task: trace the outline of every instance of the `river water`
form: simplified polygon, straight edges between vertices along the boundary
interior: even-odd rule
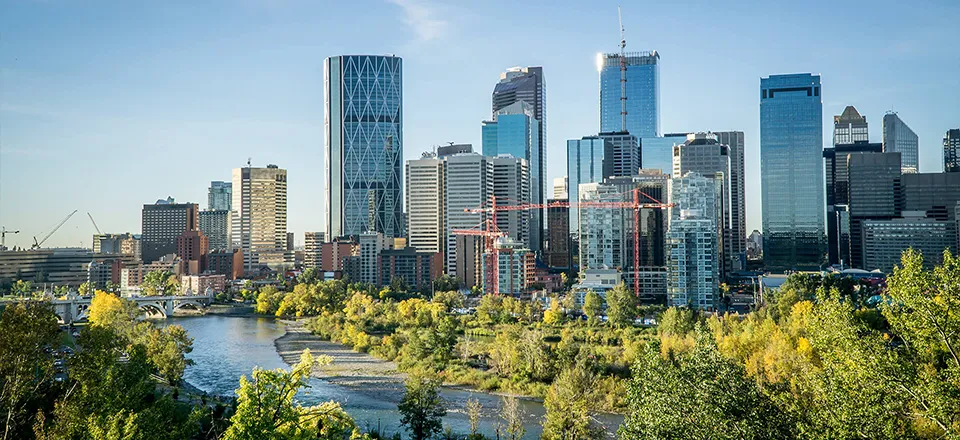
[[[267,369],[288,368],[276,351],[273,341],[284,334],[283,324],[267,318],[249,317],[205,316],[197,317],[171,318],[161,323],[182,325],[194,339],[193,350],[187,357],[196,363],[187,367],[183,378],[191,385],[212,395],[233,397],[241,375],[249,375],[255,367]],[[386,433],[402,432],[396,407],[398,402],[386,396],[366,393],[361,389],[334,384],[320,379],[312,378],[308,388],[299,394],[298,399],[302,404],[309,405],[332,400],[338,402],[356,421],[363,429],[379,428]],[[491,394],[443,388],[442,396],[447,403],[448,413],[442,422],[456,433],[469,433],[469,421],[463,409],[467,400],[472,398],[479,400],[484,409],[484,416],[481,421],[481,433],[495,439],[499,418],[495,415],[500,405],[500,397]],[[544,409],[541,403],[533,400],[521,400],[521,408],[525,415],[526,440],[539,438]],[[611,415],[601,415],[599,419],[611,434],[623,418]]]

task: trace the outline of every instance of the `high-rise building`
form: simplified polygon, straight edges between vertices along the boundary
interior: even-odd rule
[[[719,143],[715,134],[709,133],[697,133],[688,135],[685,142],[674,147],[673,176],[685,176],[689,173],[694,173],[705,177],[721,176],[720,181],[722,195],[718,211],[717,224],[721,234],[718,240],[720,263],[720,276],[724,277],[735,268],[735,262],[739,261],[739,249],[733,250],[732,243],[735,238],[731,220],[734,207],[729,196],[732,188],[731,181],[731,167],[730,148],[726,145]]]
[[[304,233],[305,237],[304,246],[304,267],[309,268],[320,269],[321,265],[322,245],[325,241],[325,233],[321,232],[308,232],[310,231]]]
[[[482,271],[478,273],[480,255],[473,252],[467,253],[462,247],[473,249],[484,240],[474,236],[460,237],[453,234],[453,229],[485,229],[488,217],[487,213],[470,213],[465,210],[491,205],[494,192],[494,169],[489,157],[475,154],[459,154],[445,157],[445,179],[443,187],[446,247],[445,253],[447,274],[461,278],[467,286],[480,285]]]
[[[956,243],[957,232],[956,227],[958,220],[956,206],[960,199],[960,173],[918,173],[914,174],[904,174],[901,178],[903,190],[903,205],[905,211],[920,211],[925,212],[926,217],[947,222],[948,233],[953,239],[950,243]],[[957,248],[950,249],[956,254]]]
[[[728,146],[730,161],[730,167],[729,190],[728,195],[730,208],[729,223],[729,233],[724,237],[726,249],[728,256],[727,260],[733,263],[731,269],[735,271],[744,270],[746,262],[746,235],[745,186],[745,163],[744,152],[745,146],[744,135],[743,131],[719,131],[711,133],[717,136],[718,143]]]
[[[207,254],[207,270],[212,273],[225,275],[226,279],[231,280],[237,279],[243,277],[243,258],[241,249],[234,249],[232,250],[216,250],[212,251]]]
[[[353,277],[356,281],[372,284],[376,286],[380,286],[380,256],[382,251],[390,248],[391,239],[378,232],[360,234],[359,239],[359,252],[360,270],[359,277]]]
[[[834,124],[833,143],[835,146],[841,144],[852,144],[858,142],[869,142],[868,124],[865,117],[860,115],[854,106],[846,106],[841,115],[834,116]]]
[[[648,270],[652,267],[663,268],[665,259],[665,235],[667,227],[667,220],[666,211],[658,208],[641,208],[637,214],[639,225],[635,229],[633,221],[634,215],[632,209],[624,209],[623,216],[625,224],[623,228],[627,235],[626,240],[628,253],[632,252],[633,246],[633,232],[638,233],[639,245],[639,265],[641,271]],[[623,195],[623,202],[632,202],[632,190],[638,189],[641,202],[653,202],[648,197],[664,202],[669,198],[668,190],[669,174],[664,174],[657,170],[641,169],[639,176],[610,178],[604,179],[604,184],[616,186],[617,192]],[[627,255],[622,267],[633,267],[632,255]],[[631,273],[625,270],[623,275],[626,282],[631,285],[633,279]]]
[[[402,237],[403,227],[402,207],[403,203],[402,185],[403,150],[402,135],[402,59],[395,56],[344,55],[326,58],[324,65],[325,119],[325,189],[326,237],[354,236],[364,232],[380,232],[389,237]]]
[[[658,169],[669,175],[672,171],[672,161],[673,147],[686,141],[686,138],[689,133],[683,132],[681,133],[668,133],[661,136],[649,136],[639,139],[641,151],[641,158],[642,168],[647,169]]]
[[[612,144],[605,139],[595,136],[586,136],[580,139],[567,140],[567,159],[568,193],[569,200],[573,203],[579,201],[579,185],[589,183],[603,182],[605,168],[604,164],[605,154],[608,149],[612,149]],[[569,211],[570,217],[569,224],[571,236],[579,236],[579,216],[577,207],[572,206]]]
[[[530,168],[530,183],[531,202],[542,203],[546,198],[546,176],[545,171],[547,156],[546,84],[543,67],[513,67],[500,74],[500,79],[492,94],[492,113],[494,120],[500,121],[498,114],[519,102],[527,103],[532,108],[532,117],[536,122],[536,138],[532,140],[531,155],[525,156],[515,147],[510,152],[510,147],[499,148],[493,153],[488,152],[486,142],[483,148],[483,154],[487,156],[496,156],[504,153],[526,159]],[[531,248],[536,252],[541,252],[543,248],[544,213],[540,210],[528,211],[531,216]],[[517,130],[525,125],[533,125],[528,122],[524,123],[519,117],[515,116],[507,124],[507,129]],[[504,140],[498,138],[498,144],[503,145]],[[514,136],[501,132],[509,138]],[[515,143],[514,139],[509,143]]]
[[[953,246],[949,223],[948,222],[926,217],[922,211],[903,211],[903,217],[884,220],[867,220],[863,222],[863,268],[869,270],[877,269],[891,274],[894,266],[900,265],[902,252],[910,248],[921,252],[924,258],[924,266],[930,269],[934,266],[942,263],[943,251]]]
[[[539,137],[539,123],[535,117],[534,106],[521,100],[495,111],[493,121],[483,121],[482,130],[482,152],[484,156],[495,157],[505,154],[528,161],[530,197],[531,203],[542,204],[545,192],[542,179],[543,169],[542,155],[537,152],[540,147]],[[526,216],[530,217],[528,242],[533,252],[540,252],[542,248],[543,210],[524,211]]]
[[[439,156],[427,153],[420,159],[406,161],[406,183],[407,235],[409,244],[417,250],[431,252],[440,252],[445,254],[446,246],[444,183],[444,173],[445,163]]]
[[[325,272],[334,272],[344,270],[344,259],[353,256],[359,256],[359,247],[356,242],[348,240],[335,240],[331,242],[324,242],[321,246],[320,269]]]
[[[720,190],[718,184],[723,178],[708,178],[690,172],[683,177],[674,177],[670,183],[670,201],[676,205],[671,210],[671,215],[667,237],[668,256],[667,261],[667,298],[669,306],[684,306],[704,310],[716,310],[719,300],[719,238],[716,213]]]
[[[155,204],[143,204],[142,217],[141,250],[143,262],[148,263],[156,261],[165,255],[177,253],[177,238],[184,232],[198,229],[198,214],[199,210],[197,204],[187,203],[178,204],[171,198],[160,200]]]
[[[604,158],[604,164],[606,168],[604,172],[604,177],[623,176],[631,176],[636,175],[641,167],[641,152],[638,138],[627,132],[601,132],[598,136],[610,142],[612,149],[604,153],[612,153]]]
[[[919,172],[918,161],[918,137],[909,126],[903,122],[895,112],[887,112],[882,119],[882,144],[883,152],[899,152],[901,155],[901,165],[903,173],[915,173]]]
[[[600,101],[600,132],[626,131],[640,138],[660,136],[659,110],[660,106],[659,71],[659,55],[656,50],[648,52],[631,52],[625,54],[621,64],[621,55],[617,53],[598,54]]]
[[[546,265],[552,269],[565,270],[572,268],[572,259],[571,244],[569,228],[569,207],[563,206],[549,206],[547,210],[548,212],[548,243],[546,255]],[[548,200],[548,205],[556,204],[559,202],[566,202],[569,200],[565,199],[552,199]]]
[[[822,150],[822,108],[820,76],[808,74],[770,75],[760,80],[760,122],[761,190],[764,245],[764,263],[767,269],[773,271],[808,268],[819,268],[825,254],[824,200]]]
[[[561,177],[554,178],[553,183],[553,199],[568,199],[568,176]]]
[[[209,244],[211,250],[229,250],[231,244],[230,240],[231,226],[231,212],[228,210],[207,210],[199,212],[199,230],[208,238]]]
[[[245,272],[253,272],[264,266],[276,269],[288,266],[292,263],[292,255],[287,250],[287,171],[274,165],[269,165],[265,168],[251,167],[237,168],[233,170],[231,237],[232,248],[241,249],[243,253]]]
[[[521,205],[531,203],[530,184],[530,171],[527,160],[507,155],[503,155],[489,159],[493,166],[494,192],[498,206]],[[521,243],[529,249],[534,247],[531,224],[533,220],[531,214],[532,210],[508,210],[497,213],[497,228],[514,240]]]
[[[846,164],[848,183],[848,205],[850,237],[850,267],[865,269],[864,260],[863,223],[868,220],[887,220],[900,216],[903,208],[902,204],[900,153],[852,153],[846,155]]]
[[[416,291],[427,294],[432,293],[432,281],[442,275],[443,270],[442,253],[421,251],[411,247],[400,249],[393,249],[381,250],[379,257],[379,285],[389,285],[396,279],[402,279],[412,291]]]
[[[632,252],[628,252],[628,240],[626,227],[633,224],[627,224],[628,210],[585,205],[587,203],[622,202],[624,197],[618,186],[600,183],[584,183],[579,185],[578,204],[583,205],[578,209],[579,223],[579,262],[581,271],[589,269],[623,269],[627,255],[632,256]],[[632,222],[632,210],[629,216]]]
[[[945,134],[943,139],[944,159],[944,172],[960,172],[960,129],[950,129]]]
[[[202,273],[207,269],[207,257],[209,250],[209,245],[207,237],[199,230],[189,230],[182,233],[177,239],[177,255],[182,261],[184,265],[184,271],[186,274],[195,275]]]
[[[208,205],[207,210],[223,210],[228,211],[231,209],[232,199],[232,182],[218,181],[212,181],[208,190]]]
[[[497,248],[498,291],[500,295],[520,296],[533,281],[535,274],[535,255],[520,242],[513,240],[508,237],[500,237],[492,244]],[[492,253],[485,253],[481,263],[485,272],[487,264],[494,264]],[[483,292],[488,293],[493,293],[493,286],[489,284],[487,279],[483,277]]]
[[[833,147],[827,147],[823,149],[826,189],[826,220],[827,226],[828,260],[830,264],[842,264],[849,268],[851,261],[851,241],[849,199],[849,186],[848,157],[853,154],[866,154],[881,153],[883,145],[861,141],[851,144],[838,144]]]

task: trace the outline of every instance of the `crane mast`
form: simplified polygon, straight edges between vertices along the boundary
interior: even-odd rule
[[[627,100],[626,90],[627,76],[626,78],[627,67],[625,53],[626,40],[625,39],[625,31],[623,26],[622,15],[620,6],[618,6],[618,15],[620,30],[621,41],[620,42],[620,57],[619,57],[621,77],[620,81],[621,85],[621,95],[620,99],[621,103],[621,131],[627,131],[626,125],[627,117],[627,108],[626,104]]]

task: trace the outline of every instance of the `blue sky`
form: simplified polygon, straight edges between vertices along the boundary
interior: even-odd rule
[[[41,237],[74,208],[80,212],[46,243],[53,246],[89,246],[94,230],[84,213],[91,212],[104,232],[140,232],[140,205],[168,196],[205,205],[209,180],[229,180],[231,171],[252,157],[254,165],[276,164],[289,170],[288,226],[302,243],[302,232],[322,228],[323,116],[322,60],[329,55],[365,53],[402,55],[404,62],[404,154],[408,159],[447,141],[480,143],[480,121],[490,117],[490,94],[501,70],[516,65],[543,65],[548,83],[547,178],[565,174],[565,141],[598,131],[596,52],[618,50],[617,2],[380,0],[332,1],[266,0],[204,1],[0,1],[0,224],[23,233],[7,237],[8,245],[28,246],[34,234]],[[882,114],[892,108],[919,134],[921,172],[941,171],[941,139],[946,129],[960,127],[960,41],[954,29],[960,1],[827,1],[676,1],[621,1],[629,50],[657,49],[661,55],[662,131],[744,130],[746,137],[748,229],[760,229],[758,78],[775,73],[810,72],[822,74],[824,107],[824,145],[830,144],[831,117],[852,103],[869,120],[871,140],[879,142]]]

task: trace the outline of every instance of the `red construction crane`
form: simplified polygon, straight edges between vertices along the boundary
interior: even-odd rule
[[[469,213],[481,213],[490,212],[492,218],[491,222],[496,228],[496,211],[511,211],[541,209],[553,207],[572,208],[633,209],[634,215],[634,263],[633,267],[634,273],[634,289],[635,295],[639,296],[639,209],[664,209],[674,207],[674,203],[664,203],[637,188],[628,191],[633,195],[633,201],[617,202],[590,201],[578,203],[562,202],[558,201],[544,204],[497,205],[495,196],[491,200],[491,206],[464,210]],[[488,247],[491,251],[491,255],[496,256],[496,251],[493,241],[494,236],[486,235],[488,239]],[[492,279],[495,283],[495,292],[498,292],[499,282],[496,266],[492,275]],[[640,202],[641,195],[653,202]],[[484,234],[492,234],[494,230],[489,229]],[[504,234],[496,229],[497,237]],[[617,196],[622,196],[628,193],[622,193]],[[468,235],[481,235],[472,233]],[[481,231],[467,230],[474,232]]]
[[[484,230],[472,229],[454,229],[451,231],[454,235],[473,236],[480,236],[485,238],[485,244],[486,256],[483,258],[490,258],[486,263],[485,277],[488,284],[492,286],[494,296],[499,294],[499,254],[495,243],[495,239],[507,235],[498,229],[496,223],[496,211],[493,211],[492,218],[485,221],[486,225]],[[494,201],[492,206],[497,206]]]

